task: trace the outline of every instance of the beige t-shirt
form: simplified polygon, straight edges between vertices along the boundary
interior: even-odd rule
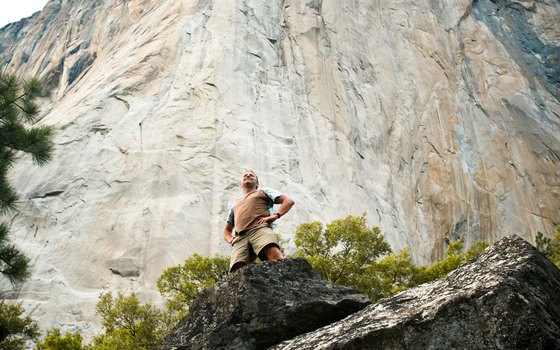
[[[256,190],[247,194],[242,198],[235,202],[226,220],[234,225],[235,232],[239,233],[256,226],[259,218],[269,216],[273,207],[273,202],[275,198],[281,194],[274,190],[267,189],[263,190]]]

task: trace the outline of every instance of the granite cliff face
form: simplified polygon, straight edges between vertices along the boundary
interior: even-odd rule
[[[11,179],[22,195],[21,212],[3,219],[10,223],[13,240],[34,262],[34,275],[27,284],[3,296],[24,299],[24,305],[44,326],[77,327],[92,333],[93,309],[99,293],[106,290],[136,291],[144,298],[158,299],[155,281],[165,267],[180,263],[194,252],[209,254],[230,252],[220,235],[228,205],[238,194],[239,174],[246,169],[256,170],[263,185],[283,190],[299,203],[276,227],[289,240],[297,224],[313,220],[327,221],[349,214],[367,213],[369,224],[380,226],[394,250],[410,245],[417,263],[442,257],[447,239],[490,240],[516,233],[532,242],[536,231],[551,232],[560,222],[560,25],[557,20],[560,6],[557,1],[324,1],[275,0],[259,1],[52,0],[35,16],[0,29],[0,68],[43,79],[49,91],[42,102],[43,122],[57,128],[55,160],[48,166],[35,169],[27,159],[12,170]]]

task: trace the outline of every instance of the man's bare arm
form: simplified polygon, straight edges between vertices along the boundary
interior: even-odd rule
[[[224,238],[230,245],[232,244],[235,237],[234,237],[232,233],[233,229],[233,224],[228,221],[225,226],[224,229],[223,234]]]
[[[285,215],[291,208],[295,203],[293,200],[285,195],[281,195],[275,198],[275,204],[280,204],[280,206],[276,212],[277,213],[281,216]]]
[[[292,199],[284,195],[281,195],[275,198],[274,204],[281,204],[277,211],[269,216],[260,218],[258,222],[260,224],[267,223],[271,223],[287,213],[295,203]]]

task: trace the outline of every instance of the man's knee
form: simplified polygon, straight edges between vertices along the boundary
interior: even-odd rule
[[[282,253],[279,247],[275,244],[269,244],[263,248],[263,252],[267,259],[270,260],[281,260],[284,258]]]

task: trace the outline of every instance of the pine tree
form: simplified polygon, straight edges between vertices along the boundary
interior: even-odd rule
[[[8,172],[22,154],[29,154],[36,165],[44,165],[51,159],[54,146],[52,141],[53,129],[48,126],[31,126],[40,112],[34,100],[42,94],[41,83],[35,78],[23,80],[10,73],[0,72],[0,215],[16,209],[18,196],[15,190],[8,181]],[[0,223],[0,273],[9,279],[12,284],[23,282],[29,275],[28,259],[13,245],[8,240],[8,226]]]

